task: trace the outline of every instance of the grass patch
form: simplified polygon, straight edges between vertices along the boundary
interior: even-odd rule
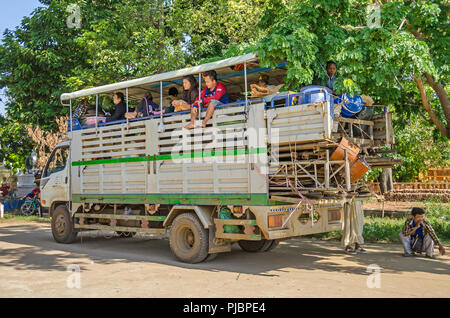
[[[399,234],[407,218],[371,217],[365,217],[363,236],[366,242],[391,243],[400,243]],[[444,204],[435,200],[425,201],[424,211],[426,211],[425,218],[431,225],[442,244],[450,244],[450,209],[448,204]],[[341,240],[342,236],[342,231],[335,231],[333,232],[323,233],[311,235],[311,236],[325,240]]]
[[[26,221],[30,222],[47,223],[51,223],[51,218],[43,218],[35,215],[31,216],[26,216],[16,215],[12,213],[5,213],[3,219],[0,219],[0,223],[4,222],[13,221]]]

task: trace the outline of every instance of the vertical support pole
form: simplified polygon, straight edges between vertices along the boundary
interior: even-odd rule
[[[374,140],[374,130],[373,125],[369,125],[369,129],[370,139],[373,143]]]
[[[70,131],[68,131],[68,133],[70,132],[70,140],[71,138],[71,133],[73,129],[73,125],[72,110],[72,101],[71,98],[69,102],[70,110],[70,116],[69,114],[70,120],[69,118],[70,122]]]
[[[128,88],[126,88],[126,113],[130,112],[129,111],[128,100]],[[129,128],[129,124],[128,126],[129,120],[130,119],[126,118],[126,122],[127,124],[126,129],[128,130]]]
[[[69,153],[68,164],[69,170],[68,168],[69,176],[69,213],[73,212],[72,211],[72,197],[71,174],[71,161],[72,163],[71,159],[72,147],[69,147]],[[70,129],[69,138],[72,142],[73,138],[73,125],[72,106],[72,99],[70,99]]]
[[[345,175],[346,185],[347,191],[351,191],[350,170],[350,164],[348,158],[348,152],[349,151],[345,150]]]
[[[330,174],[329,157],[329,151],[327,148],[326,153],[326,161],[324,171],[325,169],[325,188],[328,189],[329,189],[330,185]]]
[[[98,130],[97,132],[98,128],[98,93],[96,96],[96,133],[98,133]]]
[[[163,83],[164,82],[160,81],[160,124],[162,127],[163,123]]]
[[[317,178],[317,167],[316,163],[312,164],[314,165],[314,169],[315,183],[316,188],[320,187],[319,186]]]
[[[129,112],[128,96],[128,88],[126,88],[126,112]]]
[[[201,73],[199,73],[199,96],[198,94],[199,101],[198,110],[199,120],[201,120],[201,109],[203,106],[204,105],[200,105],[201,97],[201,82],[202,80]]]
[[[248,105],[248,96],[247,91],[248,93],[248,88],[247,71],[247,63],[244,63],[244,73],[245,89],[245,109],[247,109]]]

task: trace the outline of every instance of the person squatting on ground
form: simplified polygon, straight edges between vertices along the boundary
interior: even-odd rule
[[[423,209],[414,207],[411,212],[412,218],[407,219],[399,236],[404,249],[404,256],[407,257],[415,256],[415,254],[425,252],[425,256],[428,258],[435,258],[434,253],[434,247],[436,244],[439,248],[439,252],[443,255],[445,254],[445,248],[443,247],[429,222],[424,219],[424,215],[425,213]]]

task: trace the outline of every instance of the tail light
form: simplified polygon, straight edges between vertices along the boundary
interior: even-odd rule
[[[269,228],[275,228],[282,227],[283,223],[283,215],[272,215],[268,216],[268,224]]]

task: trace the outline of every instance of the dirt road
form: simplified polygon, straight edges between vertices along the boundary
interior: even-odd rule
[[[72,245],[61,245],[53,241],[49,224],[9,221],[0,223],[0,297],[259,297],[448,297],[450,293],[450,259],[449,255],[433,260],[422,258],[403,258],[400,254],[402,250],[400,245],[368,244],[367,249],[369,253],[355,256],[344,254],[338,242],[329,242],[307,239],[294,239],[280,243],[279,247],[271,252],[259,254],[244,253],[238,246],[233,246],[232,252],[220,255],[213,262],[191,265],[178,262],[171,253],[167,239],[159,240],[143,237],[124,239],[116,237],[109,238],[97,232],[85,233]],[[372,263],[381,268],[379,277],[375,270],[366,271]],[[80,268],[80,275],[69,271],[68,270]]]

